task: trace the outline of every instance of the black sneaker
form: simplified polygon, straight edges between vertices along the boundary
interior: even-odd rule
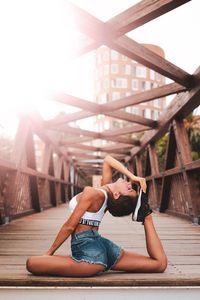
[[[138,198],[137,203],[135,210],[132,215],[132,219],[133,221],[142,222],[143,225],[144,223],[144,221],[145,217],[152,213],[152,209],[150,207],[148,203],[148,199],[146,194],[144,192],[143,193],[141,188],[139,194]]]

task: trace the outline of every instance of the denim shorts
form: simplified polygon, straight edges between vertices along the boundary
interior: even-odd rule
[[[107,239],[102,237],[96,230],[86,230],[88,231],[83,231],[76,234],[72,235],[71,243],[72,259],[78,262],[85,262],[93,264],[100,264],[104,266],[106,271],[113,267],[118,260],[122,252],[122,248],[117,245],[111,241]]]

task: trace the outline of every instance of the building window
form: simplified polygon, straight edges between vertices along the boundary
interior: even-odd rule
[[[112,95],[112,100],[116,100],[120,98],[120,93],[118,92],[113,92]]]
[[[132,76],[136,76],[136,66],[132,66],[131,71]]]
[[[141,83],[141,90],[146,90],[146,83],[147,82],[143,81]]]
[[[145,109],[143,109],[142,112],[142,116],[146,118],[151,118],[151,110],[147,108]]]
[[[161,79],[161,74],[160,74],[156,72],[156,80],[160,81]]]
[[[131,66],[126,64],[127,65],[122,65],[122,70],[123,74],[130,75],[131,73]]]
[[[127,56],[123,55],[121,55],[122,60],[124,61],[128,60]]]
[[[147,118],[151,118],[151,110],[147,108],[146,110],[145,108],[145,117]]]
[[[112,82],[112,87],[123,88],[127,88],[128,84],[128,83],[126,78],[115,78],[117,79],[113,79]]]
[[[132,107],[132,113],[135,114],[139,114],[139,109],[136,107]]]
[[[132,90],[138,90],[138,85],[139,83],[137,79],[132,79]]]
[[[161,107],[161,100],[159,99],[155,99],[153,102],[155,107]]]
[[[145,78],[146,76],[146,67],[138,66],[136,66],[136,76],[141,78]]]
[[[154,70],[150,70],[150,78],[151,80],[155,80],[155,74]]]
[[[114,74],[118,73],[118,65],[116,64],[111,64],[111,73]]]
[[[112,127],[115,128],[121,128],[121,125],[118,119],[116,122],[115,119],[112,123]]]
[[[116,60],[118,60],[119,56],[119,53],[114,50],[111,50],[111,59]]]
[[[159,111],[154,111],[155,120],[157,120],[159,117]]]
[[[141,84],[141,90],[149,90],[151,87],[151,85],[149,81],[142,81]]]
[[[125,110],[127,113],[132,113],[132,107],[126,107]]]

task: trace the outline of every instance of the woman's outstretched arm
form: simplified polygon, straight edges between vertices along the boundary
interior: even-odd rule
[[[77,226],[81,217],[90,206],[93,198],[96,197],[96,191],[90,187],[85,187],[83,191],[76,207],[71,215],[67,221],[63,224],[56,237],[53,243],[49,249],[45,254],[46,255],[53,255],[55,251],[59,248],[68,237],[73,233]]]
[[[121,163],[110,155],[107,155],[104,160],[103,171],[103,184],[111,183],[109,182],[105,182],[108,181],[107,178],[111,179],[110,178],[112,175],[112,168],[118,171],[129,178],[132,182],[139,184],[144,192],[146,192],[147,185],[146,184],[146,179],[141,177],[136,176],[132,173]],[[108,171],[108,175],[107,173]]]

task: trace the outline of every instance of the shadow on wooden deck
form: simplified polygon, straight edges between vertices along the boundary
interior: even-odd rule
[[[0,285],[3,286],[200,286],[200,226],[192,224],[188,221],[180,219],[164,214],[154,213],[154,217],[155,225],[160,236],[167,254],[169,262],[167,270],[162,274],[127,273],[110,271],[94,277],[82,278],[70,278],[42,276],[33,276],[26,271],[25,264],[27,257],[34,255],[42,255],[48,248],[53,241],[58,230],[69,214],[67,203],[58,207],[16,220],[7,225],[0,226]],[[129,249],[142,254],[146,254],[143,226],[137,223],[133,223],[129,217],[115,218],[107,214],[104,218],[99,232],[104,236],[111,239],[126,249]],[[69,238],[55,254],[70,254],[70,240]]]

